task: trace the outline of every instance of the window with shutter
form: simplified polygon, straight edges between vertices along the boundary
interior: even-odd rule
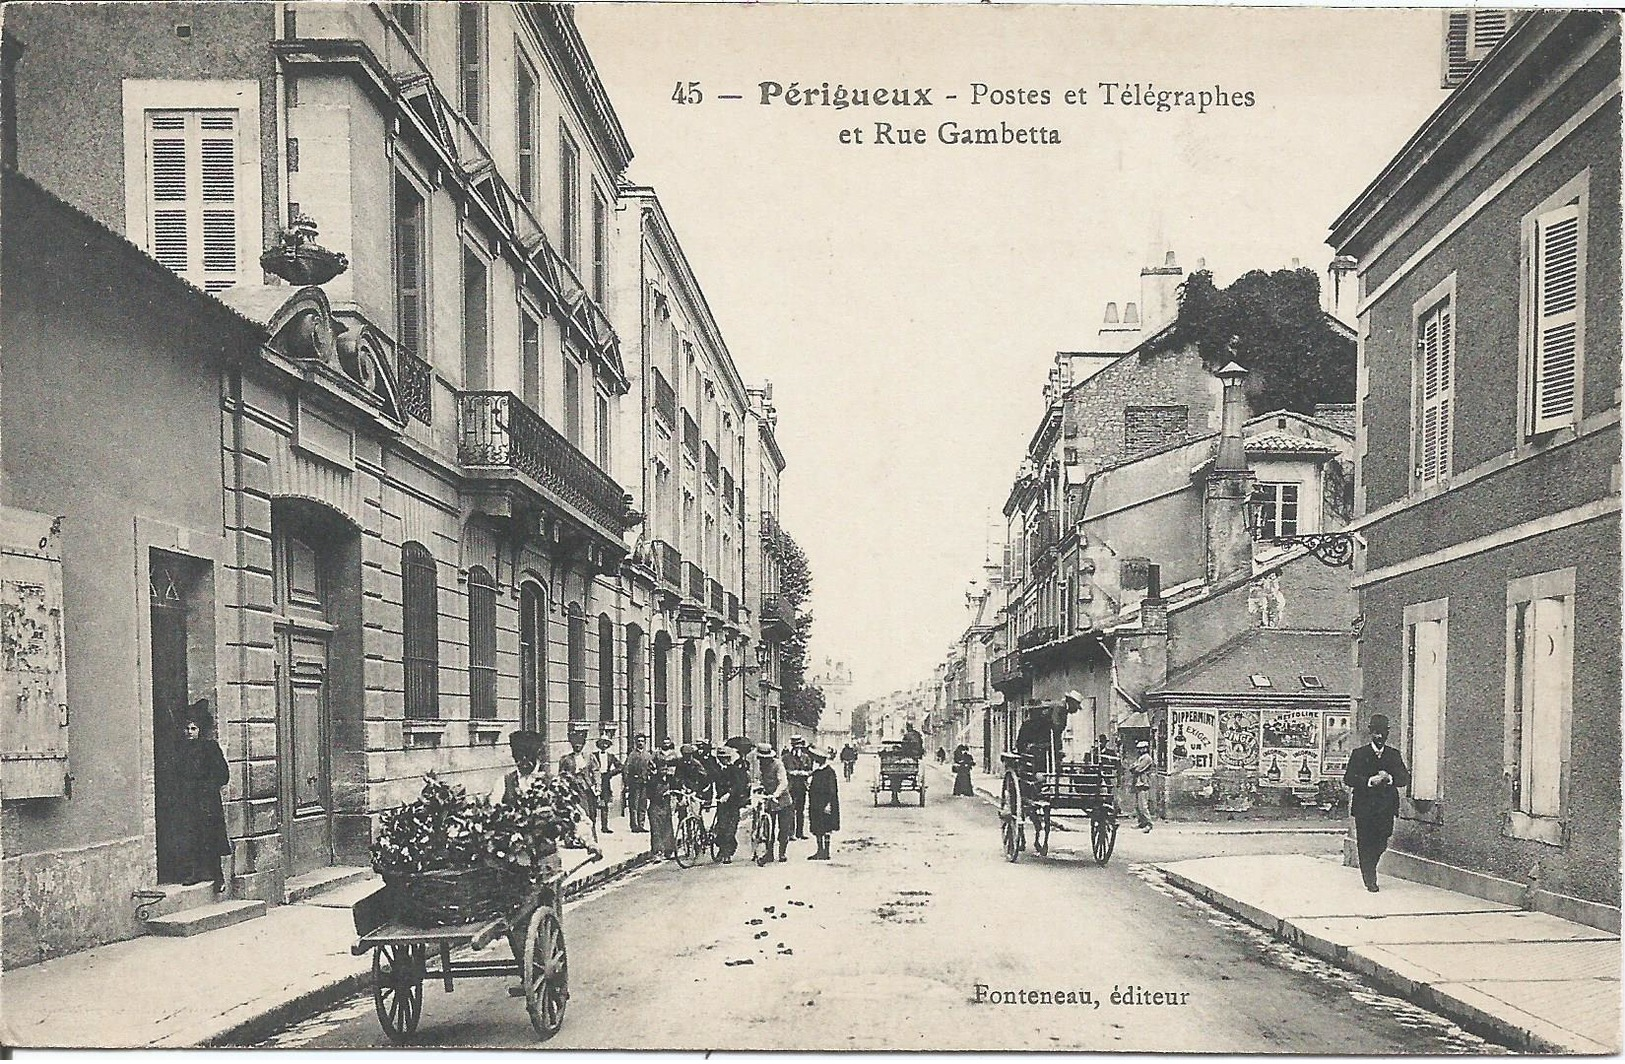
[[[527,309],[520,308],[520,344],[523,400],[532,410],[540,412],[542,408],[541,327],[538,317]]]
[[[598,675],[599,719],[604,722],[614,722],[616,713],[615,696],[615,642],[613,621],[606,615],[601,615],[599,619]]]
[[[58,797],[66,794],[68,712],[63,632],[62,563],[54,517],[8,508],[0,510],[0,617],[0,702],[6,709],[0,716],[0,798]]]
[[[460,109],[469,122],[483,132],[486,114],[485,87],[485,46],[486,16],[484,3],[464,1],[458,4],[458,38]]]
[[[1416,372],[1419,379],[1417,420],[1414,428],[1415,486],[1421,488],[1444,483],[1450,477],[1452,458],[1454,398],[1454,354],[1453,299],[1447,298],[1422,315],[1417,323]]]
[[[418,359],[427,360],[428,353],[424,344],[426,295],[424,263],[425,242],[424,237],[425,200],[405,176],[397,175],[395,185],[395,239],[394,243],[397,329],[397,341],[402,351]]]
[[[569,605],[567,633],[567,659],[569,702],[569,719],[573,724],[586,721],[587,717],[586,619],[578,603]]]
[[[1445,13],[1445,26],[1441,85],[1445,88],[1453,88],[1461,84],[1475,68],[1506,35],[1511,27],[1513,13],[1503,10],[1487,10],[1475,9],[1449,11]]]
[[[241,204],[238,187],[238,121],[234,111],[197,111],[149,110],[146,115],[147,234],[149,251],[159,262],[204,290],[219,291],[239,283]]]
[[[1519,692],[1520,774],[1520,810],[1534,817],[1557,817],[1561,815],[1561,773],[1568,754],[1563,741],[1566,691],[1571,672],[1571,649],[1565,599],[1541,598],[1517,606],[1517,651],[1521,659]]]
[[[521,55],[517,62],[516,111],[516,146],[519,196],[528,205],[535,207],[536,193],[535,149],[537,126],[537,80],[529,63],[519,52],[519,47],[516,40],[516,54]]]
[[[488,302],[488,268],[484,260],[471,250],[465,248],[463,259],[463,364],[464,389],[477,392],[488,388],[490,375]]]
[[[428,549],[417,543],[406,543],[402,548],[403,659],[405,676],[405,714],[407,719],[435,720],[438,716],[438,591],[437,564]]]
[[[580,176],[579,151],[568,131],[560,128],[560,196],[561,212],[560,253],[573,268],[579,269],[580,235]]]
[[[578,448],[582,447],[583,441],[581,381],[581,372],[579,364],[573,356],[567,353],[564,359],[563,389],[564,413],[564,427],[566,438]]]
[[[1404,721],[1405,755],[1412,772],[1411,797],[1420,800],[1436,800],[1441,797],[1440,751],[1446,699],[1447,622],[1442,615],[1408,623],[1408,662]],[[1442,612],[1442,602],[1411,610],[1434,608],[1428,612]]]
[[[470,715],[472,719],[491,719],[497,716],[497,651],[496,618],[497,588],[491,575],[484,567],[476,566],[469,571],[468,586],[468,599],[470,699]]]
[[[1532,271],[1526,291],[1532,300],[1527,316],[1530,326],[1525,388],[1526,404],[1525,432],[1536,435],[1574,424],[1579,406],[1577,389],[1581,362],[1581,313],[1583,306],[1583,222],[1578,201],[1541,213],[1535,220],[1529,258]]]

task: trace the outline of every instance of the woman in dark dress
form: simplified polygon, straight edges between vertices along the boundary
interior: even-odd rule
[[[226,889],[220,858],[231,853],[225,827],[221,789],[229,783],[229,769],[218,742],[206,735],[214,723],[206,700],[199,700],[189,706],[181,722],[185,738],[178,757],[178,801],[182,825],[179,850],[183,881],[187,886],[211,880],[217,893]]]
[[[840,829],[838,782],[832,763],[835,755],[832,750],[811,752],[815,767],[809,778],[808,791],[808,827],[817,844],[817,851],[808,859],[817,860],[830,860],[831,834]]]
[[[975,796],[971,781],[971,771],[975,764],[975,759],[970,753],[967,745],[961,744],[955,748],[953,757],[954,783],[953,796]]]

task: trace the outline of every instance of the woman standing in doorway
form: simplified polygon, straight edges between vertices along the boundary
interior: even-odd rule
[[[220,858],[232,853],[226,834],[221,789],[229,783],[229,771],[222,751],[215,739],[207,736],[214,723],[205,698],[189,704],[181,722],[184,738],[178,760],[178,802],[181,824],[179,854],[184,883],[189,886],[211,880],[217,892],[224,892],[225,884]]]

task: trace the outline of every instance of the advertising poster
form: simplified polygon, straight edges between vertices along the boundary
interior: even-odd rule
[[[1219,767],[1235,770],[1250,771],[1259,767],[1260,733],[1260,713],[1255,710],[1229,710],[1218,713],[1219,743],[1218,757]]]
[[[1215,768],[1218,747],[1217,728],[1217,714],[1210,710],[1175,710],[1170,713],[1167,745],[1169,773],[1196,776],[1210,776]]]
[[[1323,717],[1323,733],[1319,772],[1322,777],[1340,778],[1345,770],[1349,756],[1355,744],[1355,739],[1351,715],[1347,713],[1326,713]]]

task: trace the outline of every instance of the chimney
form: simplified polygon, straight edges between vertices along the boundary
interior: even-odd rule
[[[1147,586],[1146,593],[1140,604],[1140,624],[1142,632],[1149,634],[1167,634],[1167,606],[1160,595],[1160,566],[1151,563],[1147,570]]]
[[[1105,312],[1104,320],[1104,324],[1109,325],[1113,325],[1119,323],[1119,318],[1117,306],[1116,302],[1108,302]]]
[[[1131,302],[1126,304],[1124,316],[1124,324],[1138,326],[1140,323],[1138,308],[1136,303]]]
[[[1256,476],[1247,466],[1242,430],[1245,418],[1245,398],[1242,386],[1248,371],[1232,361],[1217,373],[1224,386],[1221,434],[1214,463],[1208,475],[1204,493],[1204,523],[1206,544],[1205,575],[1209,584],[1222,583],[1238,575],[1252,573],[1253,546],[1247,508],[1257,481]]]
[[[1174,252],[1170,251],[1165,254],[1164,264],[1159,267],[1145,267],[1140,271],[1141,297],[1139,304],[1142,329],[1146,335],[1152,335],[1174,321],[1178,311],[1177,290],[1184,274],[1177,264]]]
[[[1103,322],[1097,333],[1096,347],[1100,352],[1123,353],[1131,350],[1138,344],[1141,335],[1134,304],[1127,304],[1131,314],[1126,318],[1120,317],[1117,302],[1107,303]]]
[[[1328,269],[1327,310],[1337,319],[1352,328],[1357,327],[1356,313],[1358,299],[1357,260],[1351,256],[1340,255],[1333,258]]]

